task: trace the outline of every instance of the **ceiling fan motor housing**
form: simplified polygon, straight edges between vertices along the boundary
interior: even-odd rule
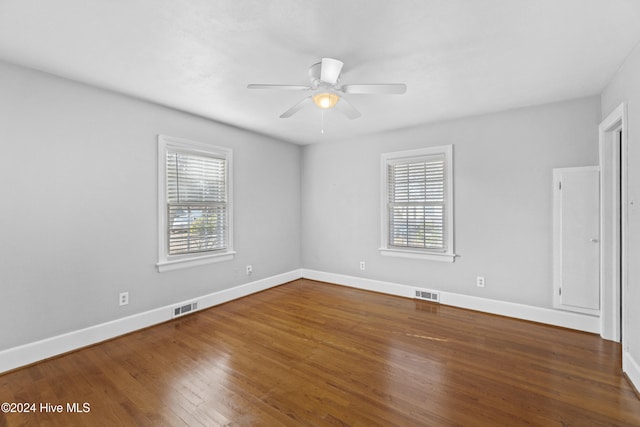
[[[322,68],[322,62],[319,62],[312,65],[309,69],[309,76],[312,88],[315,89],[322,87],[333,88],[339,83],[340,79],[340,75],[337,76],[335,83],[327,82],[322,80],[321,76]]]

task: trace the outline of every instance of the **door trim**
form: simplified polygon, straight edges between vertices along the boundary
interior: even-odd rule
[[[601,334],[602,338],[618,342],[625,342],[624,336],[628,328],[625,319],[625,312],[627,311],[625,294],[628,283],[627,276],[627,269],[628,191],[627,156],[628,149],[627,136],[627,108],[625,103],[621,103],[599,124],[599,158],[601,170],[600,180],[601,190],[601,242],[611,242],[610,245],[601,244]],[[623,131],[620,143],[620,204],[613,203],[613,212],[608,218],[605,211],[612,206],[611,200],[616,200],[614,195],[618,190],[617,186],[607,185],[607,170],[617,173],[615,160],[608,159],[615,136],[619,130]],[[620,270],[603,268],[608,259],[614,266],[620,264]]]

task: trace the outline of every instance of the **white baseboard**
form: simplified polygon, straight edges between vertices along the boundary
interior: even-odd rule
[[[622,369],[632,383],[636,390],[640,392],[640,365],[631,355],[628,351],[623,351],[622,364]]]
[[[600,318],[589,315],[501,301],[453,293],[438,291],[440,295],[440,303],[457,307],[547,324],[598,334],[600,333]],[[303,269],[302,277],[356,288],[389,294],[403,297],[414,298],[415,291],[423,288],[357,277]]]
[[[172,318],[173,307],[186,303],[180,302],[123,318],[115,320],[12,348],[0,351],[0,373],[11,370],[103,341],[144,328],[167,321]],[[199,300],[199,310],[220,304],[286,283],[301,277],[301,270],[292,271],[210,294],[188,301]]]

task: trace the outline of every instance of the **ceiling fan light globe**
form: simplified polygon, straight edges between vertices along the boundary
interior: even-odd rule
[[[338,95],[331,93],[325,92],[327,93],[320,93],[313,96],[313,100],[316,105],[320,108],[325,109],[329,109],[334,107],[340,99]]]

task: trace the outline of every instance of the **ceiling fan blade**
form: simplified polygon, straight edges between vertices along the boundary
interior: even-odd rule
[[[334,108],[347,116],[351,120],[355,119],[361,116],[361,113],[354,107],[342,96],[337,103]]]
[[[398,83],[392,84],[358,84],[344,85],[341,89],[344,93],[357,94],[404,94],[407,88],[406,84]]]
[[[332,85],[336,84],[339,78],[344,64],[340,61],[336,59],[330,58],[322,58],[321,73],[320,78],[323,82],[328,83]]]
[[[312,88],[308,86],[296,85],[286,85],[266,84],[250,84],[246,87],[249,89],[264,89],[287,90],[309,90]]]
[[[283,113],[280,117],[281,118],[288,118],[300,110],[308,104],[312,102],[312,97],[307,97],[305,98],[304,98],[288,110]]]

